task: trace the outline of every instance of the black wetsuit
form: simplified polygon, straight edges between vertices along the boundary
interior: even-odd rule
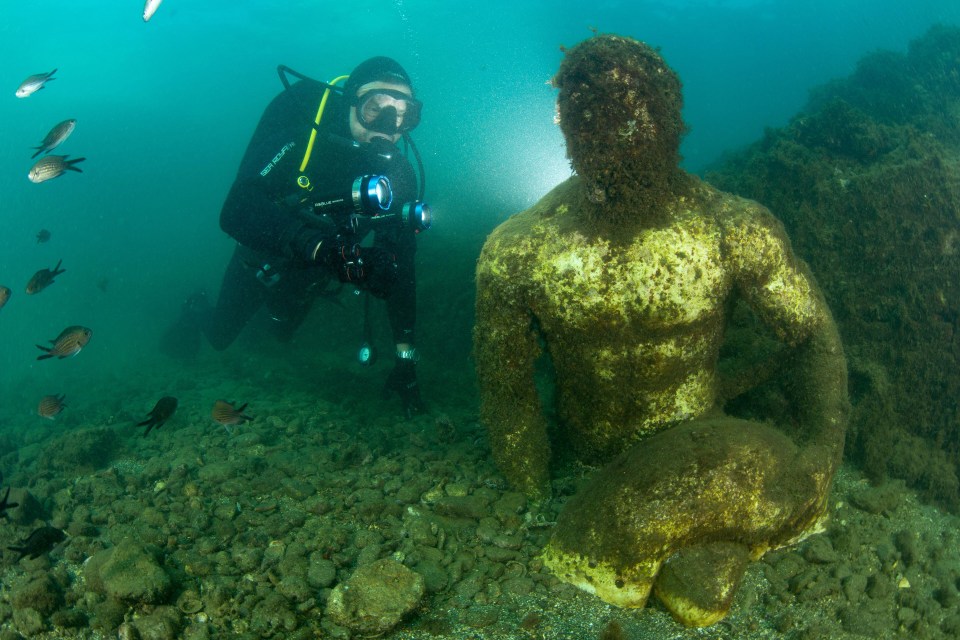
[[[204,330],[214,349],[223,349],[232,343],[255,312],[264,304],[277,321],[277,337],[288,339],[306,316],[316,296],[338,282],[332,270],[309,260],[309,242],[320,233],[334,235],[342,230],[326,216],[322,219],[313,214],[313,203],[347,191],[356,177],[371,174],[385,175],[390,179],[395,203],[411,202],[417,198],[417,180],[409,161],[397,149],[390,160],[355,145],[349,133],[348,108],[342,96],[333,92],[326,106],[306,171],[300,171],[324,88],[321,83],[305,80],[292,84],[268,105],[245,152],[236,178],[221,210],[220,227],[239,242],[225,273],[217,305]],[[416,314],[414,257],[416,246],[414,231],[395,225],[377,225],[372,243],[396,256],[397,280],[385,298],[395,341],[412,343]],[[363,218],[354,239],[358,242],[372,230]],[[308,190],[298,185],[298,177],[305,175],[312,187]]]

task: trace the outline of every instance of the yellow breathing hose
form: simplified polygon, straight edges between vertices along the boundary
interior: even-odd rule
[[[299,169],[301,173],[304,172],[309,162],[319,127],[331,90],[329,86],[325,89],[315,119],[315,125],[311,132],[305,154]],[[342,75],[330,81],[328,84],[333,86],[349,77],[348,75]],[[298,180],[298,184],[305,188],[309,188],[309,181],[305,176],[301,176]]]

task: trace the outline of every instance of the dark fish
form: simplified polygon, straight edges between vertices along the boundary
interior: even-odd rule
[[[97,279],[96,284],[97,287],[101,292],[106,293],[108,289],[109,283],[109,279],[104,276]]]
[[[47,134],[42,141],[40,146],[34,147],[37,151],[31,156],[34,158],[42,153],[48,153],[65,141],[71,134],[74,130],[76,123],[76,119],[68,119],[54,126]]]
[[[60,269],[62,262],[62,258],[52,270],[45,268],[38,271],[31,277],[26,286],[26,293],[31,295],[38,293],[53,283],[55,277],[65,272],[65,269]]]
[[[145,436],[154,428],[159,428],[173,415],[177,408],[178,404],[178,400],[173,397],[167,396],[160,399],[149,413],[147,419],[137,424],[136,426],[146,426]]]
[[[37,411],[39,416],[52,420],[67,406],[64,401],[65,397],[64,393],[57,395],[45,395],[39,402]]]
[[[214,405],[212,411],[212,417],[214,421],[227,427],[242,424],[247,421],[251,421],[255,418],[242,414],[248,403],[245,403],[239,407],[235,408],[232,403],[222,400],[217,400]]]
[[[46,73],[35,74],[28,77],[22,82],[16,91],[17,98],[24,98],[43,88],[46,82],[56,79],[52,75],[56,73],[57,69],[55,69],[50,72]]]
[[[11,289],[5,286],[0,285],[0,310],[7,303],[11,295]]]
[[[62,359],[67,357],[76,355],[89,341],[92,335],[92,331],[86,327],[78,326],[70,326],[63,330],[56,339],[50,340],[54,347],[48,347],[36,345],[39,349],[48,352],[37,357],[37,361],[56,356]]]
[[[9,503],[8,500],[11,488],[8,487],[4,496],[2,500],[0,500],[0,518],[5,518],[10,516],[6,512],[7,510],[19,506],[19,503]]]
[[[25,556],[34,559],[52,550],[54,546],[65,539],[65,534],[62,530],[49,526],[43,526],[33,531],[18,547],[12,546],[8,546],[7,548],[20,554],[17,559],[18,561]]]
[[[51,232],[45,229],[41,229],[36,235],[37,243],[45,243],[50,240],[51,236]]]
[[[50,155],[42,158],[32,167],[28,174],[29,180],[35,183],[40,183],[57,177],[69,170],[79,172],[83,171],[74,165],[86,159],[83,157],[69,160],[67,155]]]

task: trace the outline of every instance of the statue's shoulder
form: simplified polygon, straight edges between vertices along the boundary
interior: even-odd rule
[[[727,232],[758,230],[779,230],[782,226],[780,222],[766,206],[754,200],[721,190],[706,182],[697,178],[692,178],[691,198],[697,201],[700,209],[715,218],[720,228]]]
[[[491,234],[490,238],[502,243],[508,243],[512,241],[528,241],[533,237],[541,234],[546,228],[554,226],[562,220],[568,218],[573,212],[579,178],[574,176],[555,187],[532,206],[511,216],[499,225]]]
[[[700,191],[703,202],[710,203],[705,207],[715,219],[720,235],[722,251],[736,270],[752,274],[768,271],[770,266],[792,260],[792,250],[789,238],[783,224],[768,208],[758,201],[720,190],[702,181]]]

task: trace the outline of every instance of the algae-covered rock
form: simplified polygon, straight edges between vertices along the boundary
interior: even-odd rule
[[[385,558],[359,568],[348,580],[334,588],[327,602],[326,613],[337,624],[360,634],[373,635],[384,633],[398,624],[403,617],[417,606],[424,594],[425,586],[423,578],[392,558]]]
[[[46,624],[43,616],[35,609],[29,607],[24,609],[15,609],[13,613],[13,626],[19,633],[28,638],[37,636],[46,629]]]
[[[851,75],[813,90],[811,102],[784,128],[768,131],[761,141],[726,159],[707,176],[716,185],[769,206],[786,225],[798,254],[810,263],[833,310],[851,358],[851,394],[853,403],[847,452],[874,480],[889,476],[904,479],[928,498],[956,511],[960,509],[960,407],[952,398],[960,397],[960,377],[956,373],[960,352],[960,277],[960,234],[957,223],[960,206],[960,109],[960,28],[938,25],[909,45],[906,54],[884,51],[865,56]]]
[[[43,471],[68,472],[96,470],[105,467],[112,459],[118,444],[118,436],[114,430],[102,427],[67,432],[54,440],[37,459],[37,469]]]
[[[42,574],[41,576],[23,585],[12,587],[10,591],[10,600],[16,609],[33,608],[45,616],[49,616],[64,603],[63,592],[59,585],[47,574]]]
[[[27,488],[11,488],[6,501],[10,504],[16,504],[18,506],[6,512],[6,514],[13,523],[26,526],[31,524],[37,520],[46,520],[46,515],[43,507],[34,495]]]
[[[160,607],[148,614],[137,617],[132,621],[132,625],[136,630],[140,640],[173,640],[180,637],[180,621],[178,613],[172,607]]]
[[[172,580],[154,554],[138,543],[129,539],[125,539],[114,547],[95,554],[86,564],[85,573],[90,588],[117,600],[133,604],[159,604],[165,601],[172,589]]]

